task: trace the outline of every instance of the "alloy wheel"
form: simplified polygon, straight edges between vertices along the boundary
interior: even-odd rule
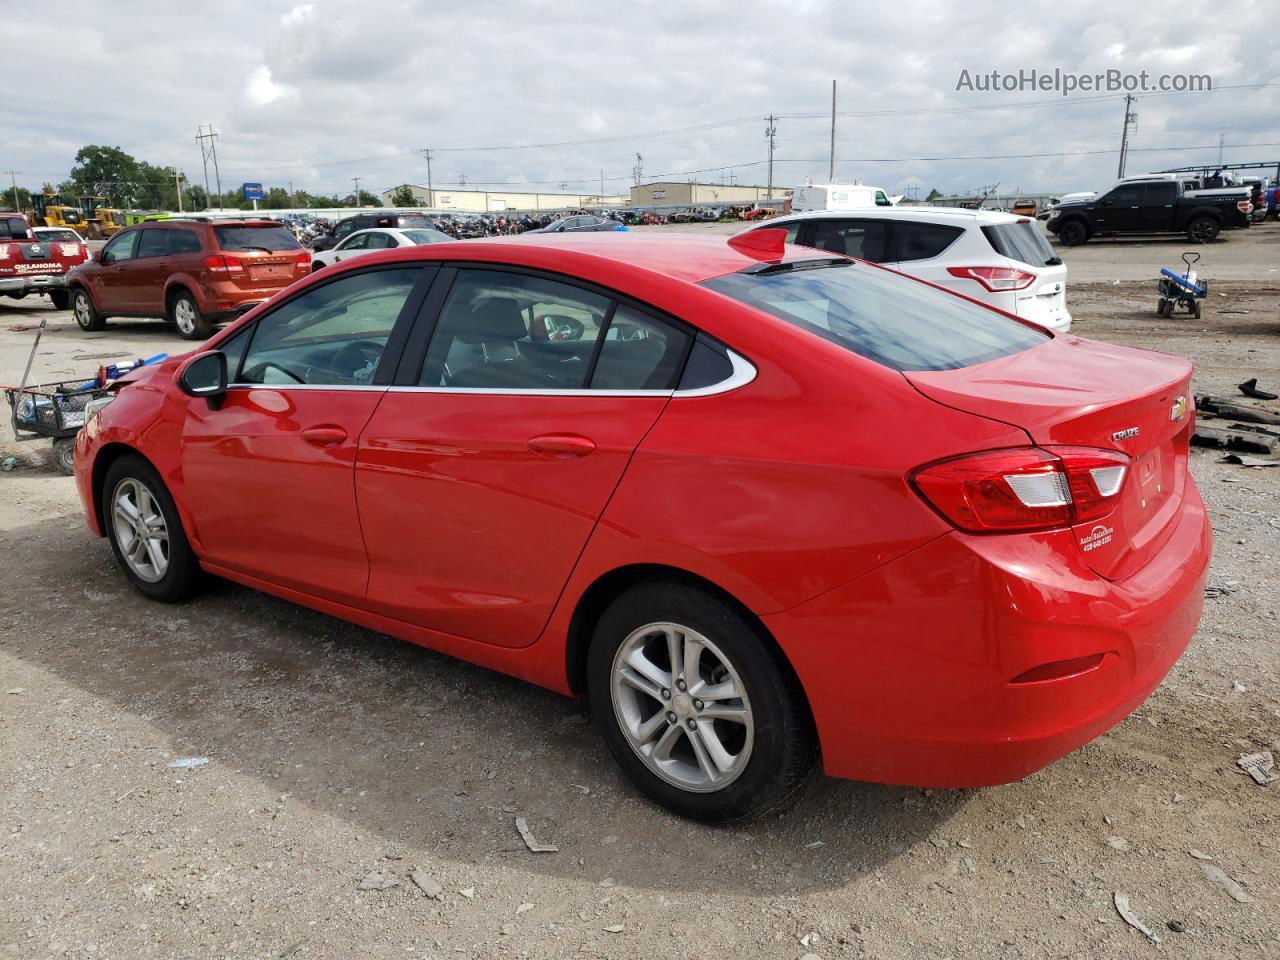
[[[92,323],[91,309],[87,295],[83,293],[77,293],[74,305],[74,311],[77,322],[82,328],[88,329]]]
[[[127,476],[118,483],[112,495],[113,533],[121,554],[132,573],[145,582],[152,583],[160,581],[168,570],[170,557],[170,546],[167,524],[157,499],[143,482]]]
[[[652,772],[672,785],[692,792],[705,793],[723,789],[739,777],[749,762],[755,737],[752,710],[744,684],[735,667],[721,649],[695,629],[671,622],[654,622],[638,628],[628,635],[614,655],[611,679],[611,695],[616,718],[630,746]]]
[[[177,300],[174,306],[174,321],[180,332],[189,335],[194,332],[196,323],[195,306],[185,297]]]

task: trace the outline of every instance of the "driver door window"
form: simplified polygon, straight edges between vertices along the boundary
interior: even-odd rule
[[[392,237],[384,233],[375,233],[367,235],[367,241],[365,245],[365,249],[373,250],[378,249],[385,249],[397,245]]]
[[[241,384],[258,384],[284,387],[302,385],[361,386],[371,384],[392,330],[421,272],[421,267],[375,270],[347,276],[317,287],[291,300],[259,319],[234,382]]]
[[[133,258],[140,230],[123,234],[109,242],[103,249],[102,264],[108,264],[115,263]]]

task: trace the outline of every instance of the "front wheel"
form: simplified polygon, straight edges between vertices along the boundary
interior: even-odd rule
[[[90,332],[101,331],[105,326],[105,318],[96,309],[90,296],[86,290],[79,288],[72,295],[73,311],[77,324],[83,331]]]
[[[681,583],[654,581],[633,588],[611,603],[596,626],[588,656],[588,692],[595,722],[614,756],[630,779],[653,800],[683,816],[708,822],[726,822],[765,814],[783,808],[804,784],[816,754],[812,723],[800,684],[763,628],[745,613],[707,591]]]
[[[1188,224],[1187,231],[1188,239],[1194,243],[1210,243],[1218,236],[1220,229],[1219,223],[1211,217],[1197,217]]]
[[[1088,240],[1088,231],[1084,224],[1076,219],[1062,225],[1058,234],[1060,240],[1066,245],[1073,246],[1082,244]]]
[[[134,587],[149,598],[162,602],[174,602],[185,598],[194,591],[200,572],[199,565],[187,539],[174,503],[158,473],[147,461],[137,455],[126,454],[112,463],[106,474],[101,494],[104,531],[111,544],[114,556]]]
[[[214,332],[213,325],[206,320],[190,292],[183,291],[175,295],[170,301],[170,318],[182,338],[190,340],[205,340]]]

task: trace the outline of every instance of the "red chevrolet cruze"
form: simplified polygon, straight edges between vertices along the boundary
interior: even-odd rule
[[[95,401],[76,445],[77,481],[92,532],[107,537],[127,577],[147,596],[167,602],[189,595],[202,570],[589,701],[600,731],[627,774],[654,799],[691,818],[726,820],[777,808],[798,788],[817,755],[830,775],[920,786],[982,786],[1020,779],[1114,726],[1155,689],[1196,630],[1212,542],[1204,506],[1188,471],[1191,365],[1183,359],[1055,334],[876,265],[781,244],[781,231],[733,240],[612,233],[435,245],[372,255],[303,280],[225,329],[199,351],[125,376],[110,399]]]

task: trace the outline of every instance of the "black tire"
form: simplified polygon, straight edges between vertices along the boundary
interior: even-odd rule
[[[1170,304],[1168,299],[1164,297],[1160,297],[1158,301],[1157,311],[1157,315],[1163,317],[1165,316]]]
[[[1198,301],[1193,301],[1191,309],[1192,315],[1195,319],[1201,319],[1201,302],[1197,300]]]
[[[105,326],[105,317],[98,312],[87,290],[79,286],[71,294],[74,317],[81,330],[88,332],[101,331]]]
[[[1085,243],[1089,237],[1089,232],[1084,223],[1078,220],[1070,220],[1061,226],[1058,232],[1058,237],[1065,245],[1073,246]]]
[[[177,602],[190,596],[197,588],[201,572],[198,562],[187,539],[174,503],[158,473],[145,459],[135,454],[125,454],[113,462],[107,470],[99,496],[104,530],[117,563],[135,588],[150,599],[166,603]],[[151,581],[143,578],[136,573],[124,556],[115,528],[114,493],[121,484],[128,480],[143,485],[154,500],[163,516],[168,537],[168,565],[161,579]]]
[[[206,340],[214,333],[214,326],[205,318],[192,294],[185,290],[181,290],[170,296],[169,303],[168,318],[182,338],[190,340]]]
[[[705,822],[726,822],[767,814],[785,807],[804,785],[816,758],[816,739],[805,696],[789,666],[761,625],[733,605],[700,588],[677,582],[656,580],[637,585],[613,601],[596,624],[588,654],[587,674],[588,694],[595,723],[611,752],[628,777],[651,799],[681,816]],[[750,706],[753,742],[743,769],[725,787],[699,793],[666,780],[647,765],[622,729],[613,693],[614,659],[621,647],[640,628],[657,623],[677,624],[701,634],[718,647],[740,679]],[[659,701],[651,700],[659,708],[648,716],[675,716],[675,699],[669,714]],[[690,701],[691,687],[680,707],[691,712],[700,701]],[[693,750],[687,741],[682,741],[691,756]]]
[[[52,449],[55,464],[64,475],[74,475],[74,436],[53,440]]]
[[[1187,237],[1191,243],[1209,243],[1216,239],[1220,231],[1220,224],[1214,217],[1205,216],[1195,218],[1187,224]]]
[[[65,310],[69,308],[71,299],[70,293],[65,290],[54,290],[49,293],[50,299],[54,308],[58,310]]]
[[[325,264],[319,261],[313,261],[311,268],[312,273],[318,272],[325,268]]]

